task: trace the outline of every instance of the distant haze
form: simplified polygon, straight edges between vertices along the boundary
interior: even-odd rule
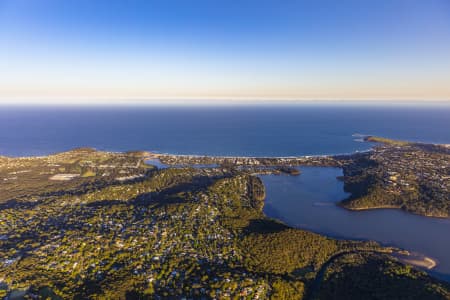
[[[265,0],[226,1],[192,0],[119,1],[113,0],[45,0],[37,1],[15,0],[0,0],[0,104],[77,104],[208,103],[263,102],[312,100],[387,101],[450,101],[450,0],[390,0],[368,1],[353,0],[287,1]]]

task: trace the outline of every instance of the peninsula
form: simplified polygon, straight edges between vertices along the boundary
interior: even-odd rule
[[[389,205],[428,215],[441,216],[448,214],[447,197],[448,148],[439,146],[407,143],[402,145],[385,142],[368,152],[339,156],[268,158],[216,157],[164,155],[138,151],[123,153],[102,152],[87,148],[41,157],[0,157],[0,297],[58,299],[162,299],[166,298],[217,299],[243,298],[248,299],[363,299],[377,293],[384,299],[409,298],[434,299],[450,299],[450,285],[428,275],[420,268],[432,268],[435,263],[431,258],[416,256],[397,248],[383,247],[372,241],[337,240],[307,231],[293,228],[265,216],[263,212],[265,189],[257,174],[265,173],[296,175],[297,166],[307,165],[343,167],[345,186],[353,195],[341,204],[352,209]],[[148,159],[158,159],[172,168],[159,168],[147,163]],[[377,196],[388,192],[390,203]],[[391,177],[394,171],[399,173],[395,182]],[[426,195],[433,200],[421,203]]]
[[[343,207],[353,210],[384,208],[397,208],[413,213],[425,216],[446,218],[450,216],[450,149],[449,145],[430,144],[400,141],[372,136],[365,136],[363,141],[377,143],[371,150],[347,155],[284,157],[219,157],[186,155],[152,154],[149,158],[156,158],[170,166],[193,166],[201,164],[214,164],[222,166],[232,166],[241,170],[254,173],[277,173],[278,168],[288,168],[305,166],[336,167],[342,168],[344,172],[343,180],[345,190],[352,195],[341,203]]]

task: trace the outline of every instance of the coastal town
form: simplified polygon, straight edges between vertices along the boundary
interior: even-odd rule
[[[414,292],[429,297],[448,297],[450,289],[443,283],[410,265],[424,269],[433,268],[437,263],[430,258],[415,256],[401,249],[381,246],[375,242],[337,240],[307,231],[292,228],[280,222],[266,217],[263,212],[265,189],[257,174],[284,174],[288,176],[301,175],[301,166],[330,166],[343,168],[345,188],[354,192],[348,201],[356,201],[370,197],[378,188],[399,198],[413,191],[411,187],[426,186],[436,194],[448,202],[448,149],[438,146],[383,143],[368,152],[345,156],[330,156],[278,158],[244,158],[162,155],[145,152],[111,153],[84,148],[45,157],[13,158],[0,158],[0,254],[0,296],[9,299],[33,298],[54,299],[154,299],[176,298],[197,299],[325,299],[334,283],[344,278],[369,286],[373,283],[361,270],[369,266],[381,271],[375,275],[385,280],[394,274],[415,288]],[[151,165],[155,158],[165,165]]]
[[[400,208],[413,213],[428,216],[446,218],[450,216],[450,148],[446,145],[437,145],[402,142],[371,137],[367,137],[368,141],[381,142],[373,150],[344,166],[344,182],[347,190],[353,195],[343,203],[345,207],[352,209],[389,208]]]
[[[292,286],[279,275],[271,275],[269,279],[245,265],[246,257],[254,255],[240,245],[244,228],[248,227],[252,218],[262,218],[263,187],[256,178],[245,175],[234,175],[218,170],[188,169],[166,169],[155,173],[144,181],[109,186],[79,195],[66,194],[48,198],[31,207],[23,206],[1,209],[0,222],[2,260],[0,264],[3,292],[14,298],[22,293],[31,297],[72,298],[82,298],[103,295],[110,299],[136,292],[136,297],[154,295],[158,298],[180,295],[195,297],[227,298],[238,296],[258,299],[277,292],[277,288],[272,287],[272,281],[281,293]],[[317,248],[311,249],[306,258],[297,262],[299,266],[311,266],[310,277],[323,260],[339,248],[357,247],[352,243],[338,246],[336,242],[314,234],[304,233],[317,241]],[[296,285],[298,296],[303,294],[303,282]],[[320,259],[314,258],[319,252],[323,253]],[[378,249],[377,244],[369,246]]]
[[[353,195],[343,202],[343,206],[350,209],[390,208],[400,208],[420,215],[439,217],[450,217],[450,147],[446,145],[437,145],[397,141],[388,139],[370,136],[364,136],[363,141],[375,143],[373,150],[347,155],[287,157],[220,157],[189,155],[149,154],[151,159],[158,159],[163,163],[169,166],[197,166],[202,165],[217,166],[230,166],[256,174],[272,174],[291,173],[288,171],[283,173],[283,167],[301,171],[301,166],[335,167],[342,168],[344,172],[343,180],[347,191]]]

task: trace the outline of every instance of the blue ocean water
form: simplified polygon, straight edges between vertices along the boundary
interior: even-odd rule
[[[167,153],[188,154],[268,156],[281,156],[347,153],[359,150],[365,150],[371,145],[356,141],[352,134],[357,133],[377,135],[393,138],[438,143],[450,143],[450,106],[430,107],[331,106],[294,105],[290,106],[216,107],[117,107],[113,108],[99,107],[0,107],[0,155],[18,156],[47,154],[71,149],[77,147],[88,146],[103,150],[117,151],[136,150],[150,150]]]

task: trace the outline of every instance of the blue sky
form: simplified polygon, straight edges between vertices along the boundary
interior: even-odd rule
[[[122,1],[68,0],[0,0],[0,97],[2,102],[15,101],[116,101],[181,99],[326,100],[450,100],[450,0],[379,0],[375,1],[347,0],[336,1],[316,0],[305,1],[201,0]]]

